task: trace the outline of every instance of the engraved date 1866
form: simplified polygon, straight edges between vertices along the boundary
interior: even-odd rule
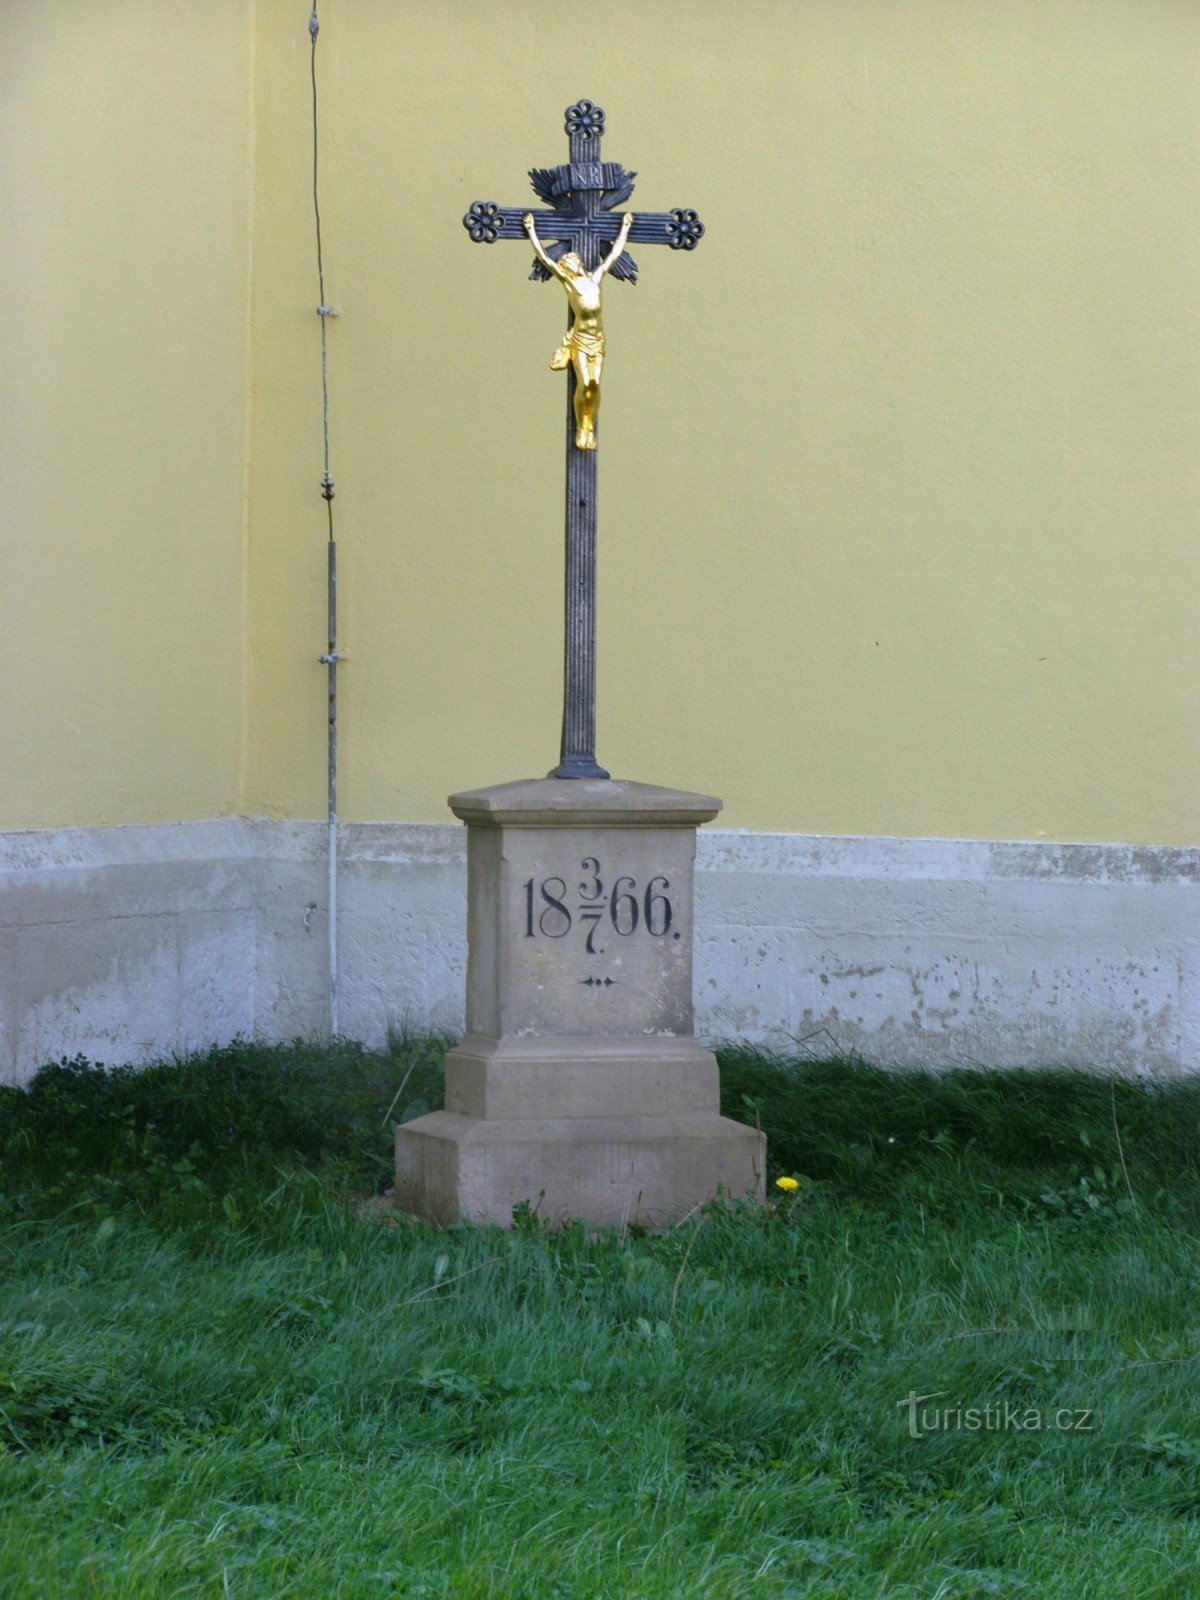
[[[603,955],[605,946],[596,944],[597,935],[606,920],[615,935],[626,938],[643,932],[655,938],[665,938],[672,933],[673,911],[669,896],[670,882],[664,875],[653,876],[642,889],[634,878],[624,875],[614,879],[610,891],[601,876],[600,860],[588,856],[579,865],[587,875],[571,892],[564,877],[549,876],[539,881],[532,877],[523,884],[525,937],[565,938],[575,926],[587,928],[585,948],[589,955]],[[568,901],[576,901],[573,911]]]

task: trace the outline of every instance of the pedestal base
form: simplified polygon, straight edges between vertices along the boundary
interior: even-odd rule
[[[447,1224],[460,1219],[511,1226],[514,1207],[526,1200],[542,1220],[562,1222],[581,1217],[592,1227],[639,1225],[658,1228],[677,1222],[720,1191],[732,1198],[763,1198],[766,1138],[756,1129],[710,1113],[498,1120],[490,1121],[444,1110],[414,1120],[396,1130],[396,1199],[404,1209]]]
[[[669,1226],[720,1192],[734,1198],[764,1196],[765,1141],[758,1131],[720,1117],[717,1061],[692,1035],[693,871],[696,827],[721,809],[714,797],[624,781],[588,778],[529,780],[453,795],[450,808],[468,825],[468,907],[467,1036],[446,1058],[446,1109],[400,1126],[396,1136],[396,1192],[402,1207],[435,1221],[471,1220],[511,1226],[514,1208],[525,1201],[547,1222],[581,1219],[590,1226]]]

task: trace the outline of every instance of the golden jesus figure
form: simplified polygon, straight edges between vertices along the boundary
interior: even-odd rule
[[[553,370],[564,370],[572,364],[576,379],[574,402],[577,449],[596,450],[595,424],[599,405],[604,348],[602,317],[602,280],[624,251],[634,214],[624,213],[621,227],[610,252],[594,270],[588,273],[580,256],[572,250],[556,261],[551,258],[538,238],[532,213],[525,213],[522,222],[539,262],[563,284],[574,319],[549,364]]]

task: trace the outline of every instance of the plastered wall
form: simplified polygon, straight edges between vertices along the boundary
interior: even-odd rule
[[[350,816],[440,819],[449,789],[546,771],[558,756],[563,380],[546,369],[566,314],[557,286],[530,284],[522,245],[472,246],[459,219],[474,198],[521,204],[527,167],[566,160],[561,108],[585,94],[608,110],[605,154],[639,171],[633,207],[696,206],[710,230],[694,254],[643,249],[641,282],[610,288],[600,481],[599,756],[617,774],[720,792],[730,826],[836,833],[1179,841],[1195,835],[1197,340],[1199,225],[1195,73],[1200,10],[1160,0],[889,0],[615,3],[571,12],[540,0],[396,5],[363,0],[323,8],[324,190],[329,294],[345,311],[330,331],[344,630],[344,800]],[[322,803],[321,565],[311,223],[307,209],[305,36],[285,6],[266,0],[259,13],[252,565],[253,741],[246,803],[274,814],[318,814]]]
[[[610,286],[601,462],[599,756],[617,774],[722,793],[728,826],[789,832],[1181,843],[1196,837],[1196,515],[1199,10],[1176,0],[749,0],[623,0],[567,11],[539,0],[322,0],[319,53],[327,297],[343,309],[330,331],[332,444],[343,589],[342,803],[348,819],[442,820],[449,790],[546,771],[556,758],[559,714],[563,380],[546,369],[566,315],[557,286],[529,284],[523,247],[470,245],[459,218],[474,198],[522,203],[528,167],[565,160],[562,107],[585,94],[608,110],[605,153],[639,171],[634,207],[696,206],[709,230],[694,254],[644,249],[638,287]],[[245,813],[317,817],[324,807],[324,567],[307,12],[285,2],[4,4],[4,313],[5,643],[9,692],[0,703],[0,827],[29,828]]]
[[[0,673],[0,829],[175,820],[234,812],[241,803],[245,508],[249,333],[252,34],[249,0],[53,0],[0,0]]]

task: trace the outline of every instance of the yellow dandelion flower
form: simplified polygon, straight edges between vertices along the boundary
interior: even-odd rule
[[[787,1176],[781,1176],[775,1180],[776,1187],[786,1192],[791,1192],[797,1190],[799,1186],[798,1180],[793,1177]]]

